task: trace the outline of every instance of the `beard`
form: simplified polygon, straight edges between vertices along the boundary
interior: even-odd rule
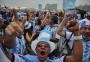
[[[85,42],[86,41],[90,41],[90,37],[84,37]]]
[[[83,37],[84,40],[89,41],[90,41],[90,32],[88,33],[84,36]]]

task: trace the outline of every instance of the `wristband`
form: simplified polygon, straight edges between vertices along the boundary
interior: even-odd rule
[[[78,36],[74,36],[74,40],[81,40],[82,39],[82,35]]]

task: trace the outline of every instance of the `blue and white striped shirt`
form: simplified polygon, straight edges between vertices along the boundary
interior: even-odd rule
[[[24,54],[25,48],[26,48],[25,44],[25,40],[22,34],[19,39],[19,37],[16,37],[16,46],[13,48],[11,50],[12,53],[23,54]]]
[[[90,62],[90,41],[86,41],[86,43],[84,40],[83,45],[83,62]]]

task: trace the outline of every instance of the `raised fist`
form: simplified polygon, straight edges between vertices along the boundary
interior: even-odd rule
[[[72,32],[80,30],[79,29],[79,25],[77,21],[75,20],[71,21],[68,21],[66,25],[66,28],[70,31]]]
[[[17,36],[23,34],[23,28],[24,27],[20,26],[21,25],[16,22],[11,22],[11,24],[6,27],[5,32],[7,35],[13,35]]]

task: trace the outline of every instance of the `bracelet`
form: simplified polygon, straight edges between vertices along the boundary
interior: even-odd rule
[[[82,35],[78,36],[74,36],[74,40],[81,40],[82,39]]]

